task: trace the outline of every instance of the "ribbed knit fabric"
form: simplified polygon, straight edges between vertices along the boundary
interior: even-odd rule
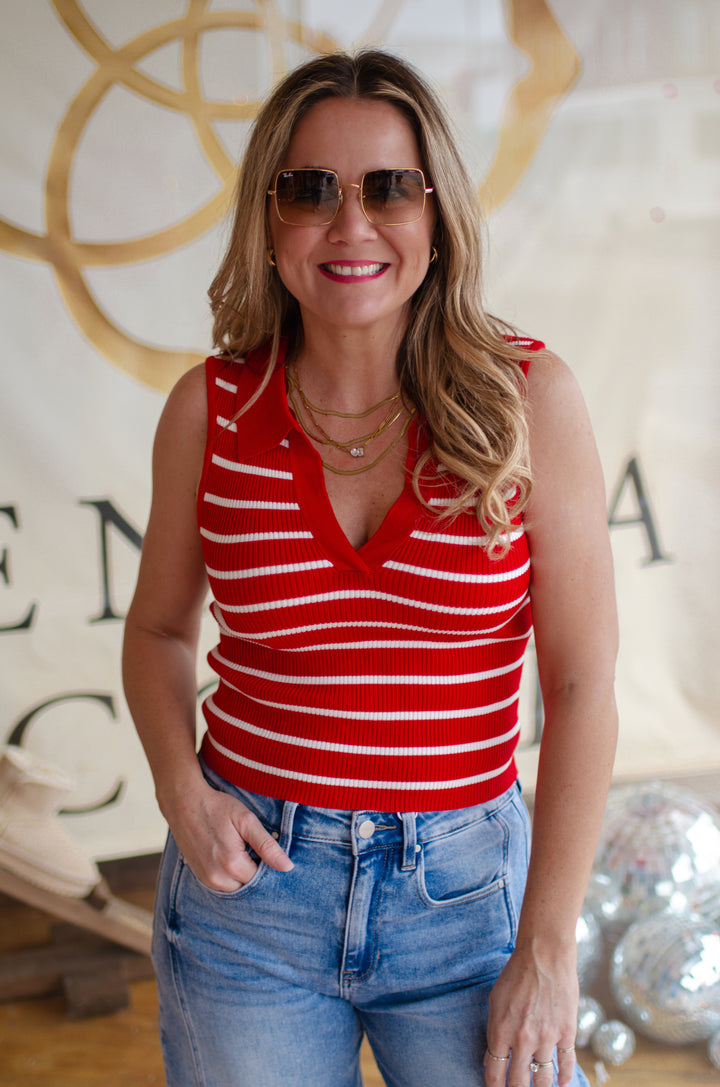
[[[519,729],[517,706],[522,663],[531,627],[528,545],[519,518],[510,549],[502,559],[490,560],[473,512],[442,522],[413,495],[409,471],[405,489],[376,533],[356,552],[336,522],[325,488],[321,460],[287,407],[282,357],[261,399],[235,423],[228,424],[258,386],[267,353],[240,363],[210,357],[206,364],[210,429],[198,501],[198,519],[221,641],[208,658],[221,683],[202,705],[207,727],[201,750],[206,762],[227,780],[253,792],[321,807],[383,811],[445,810],[485,802],[507,789],[517,777],[514,758]],[[436,474],[423,493],[437,509],[448,502],[453,480]],[[423,444],[423,427],[411,425],[409,469]],[[543,346],[538,341],[520,341],[531,352]]]

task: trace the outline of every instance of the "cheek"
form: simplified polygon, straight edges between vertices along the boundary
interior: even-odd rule
[[[284,231],[277,231],[273,239],[273,245],[276,267],[272,270],[280,279],[287,292],[301,303],[313,289],[314,281],[312,264],[304,251],[295,243],[284,235]]]

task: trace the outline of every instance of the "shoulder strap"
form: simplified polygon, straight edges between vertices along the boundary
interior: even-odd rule
[[[507,336],[506,341],[514,346],[520,347],[530,352],[536,352],[544,349],[546,345],[544,342],[529,337]],[[531,362],[531,356],[520,360],[520,366],[524,375],[527,377]]]

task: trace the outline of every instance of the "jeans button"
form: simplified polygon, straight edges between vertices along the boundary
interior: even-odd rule
[[[358,833],[361,838],[368,839],[374,834],[375,829],[375,825],[372,820],[366,819],[358,826]]]

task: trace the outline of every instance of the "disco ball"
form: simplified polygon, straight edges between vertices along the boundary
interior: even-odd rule
[[[720,928],[720,888],[716,885],[712,884],[705,886],[697,887],[674,900],[670,906],[677,912],[689,912],[698,914],[711,921],[716,928]]]
[[[693,897],[706,890],[720,896],[720,814],[709,804],[688,790],[658,782],[651,782],[612,790],[609,797],[585,904],[598,920],[607,938],[614,943],[632,923],[672,905],[678,909],[693,909]]]
[[[594,982],[598,972],[603,952],[603,943],[601,929],[594,915],[588,909],[583,908],[576,925],[577,961],[577,969],[580,991],[585,993]]]
[[[636,1044],[635,1036],[632,1030],[625,1024],[617,1020],[610,1020],[602,1024],[594,1034],[592,1040],[592,1049],[596,1057],[613,1065],[621,1065],[630,1058],[634,1052]]]
[[[611,988],[619,1009],[628,1022],[652,1040],[672,1044],[684,1044],[706,1039],[720,1029],[720,932],[709,920],[698,915],[677,913],[667,909],[631,926],[619,942],[613,955],[610,973]]]
[[[576,1045],[581,1048],[586,1047],[590,1042],[597,1030],[606,1018],[604,1010],[596,999],[586,996],[581,996],[579,1001],[576,1040]]]

